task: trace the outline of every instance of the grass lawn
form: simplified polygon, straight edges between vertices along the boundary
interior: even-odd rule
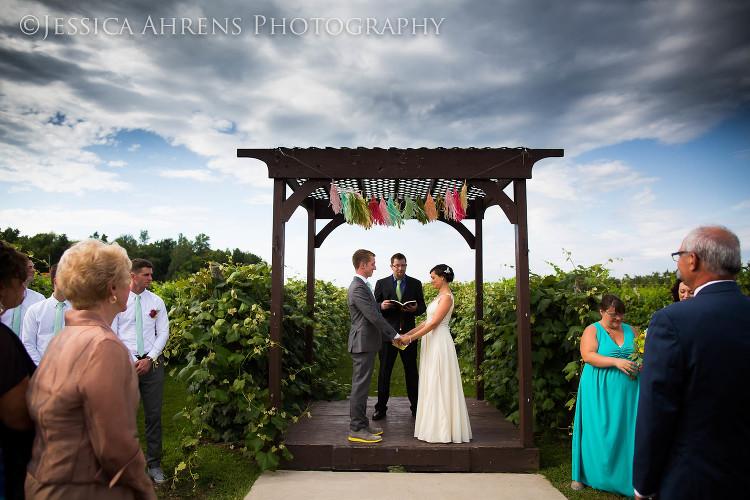
[[[187,498],[243,499],[261,472],[255,464],[240,453],[223,444],[201,443],[199,447],[198,476],[195,491],[190,481],[181,481],[173,490],[171,481],[174,469],[182,460],[182,456],[177,453],[180,436],[180,427],[171,416],[182,410],[186,402],[187,392],[184,386],[166,374],[163,413],[163,446],[165,454],[161,462],[168,482],[157,487],[158,498],[173,500]],[[566,437],[537,439],[535,444],[540,448],[541,462],[540,472],[569,499],[615,499],[624,497],[588,488],[581,491],[574,491],[569,488],[571,475],[571,453],[570,440]],[[399,357],[395,364],[391,382],[391,397],[406,397],[406,392],[403,367]],[[351,357],[345,356],[336,372],[337,379],[344,383],[351,384]],[[374,396],[377,392],[377,379],[378,363],[377,360],[369,395]],[[144,443],[142,410],[139,410],[138,421],[140,440]],[[475,393],[474,386],[466,383],[464,388],[466,397],[473,397]],[[369,407],[368,415],[374,410]]]
[[[197,498],[226,499],[243,499],[261,472],[255,464],[240,453],[223,444],[202,443],[199,447],[199,456],[198,469],[194,471],[199,475],[195,491],[191,481],[178,482],[172,489],[172,478],[175,467],[184,459],[179,453],[180,427],[171,417],[184,408],[188,393],[183,384],[171,377],[166,373],[162,417],[163,450],[162,467],[167,481],[156,488],[159,498],[168,499]],[[145,455],[145,444],[142,408],[139,408],[138,417],[139,436]]]

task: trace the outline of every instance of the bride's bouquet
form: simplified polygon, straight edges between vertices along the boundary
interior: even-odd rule
[[[629,357],[636,365],[636,371],[630,375],[630,379],[633,380],[637,379],[641,371],[642,367],[642,358],[644,350],[645,344],[645,339],[647,330],[643,330],[645,331],[641,333],[634,338],[633,347],[633,351]]]

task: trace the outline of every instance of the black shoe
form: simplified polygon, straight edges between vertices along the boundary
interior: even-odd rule
[[[376,421],[379,420],[380,420],[386,417],[386,413],[385,411],[375,410],[374,415],[373,413],[372,420]]]

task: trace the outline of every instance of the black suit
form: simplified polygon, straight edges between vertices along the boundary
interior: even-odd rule
[[[380,412],[386,412],[387,404],[390,394],[390,380],[394,365],[399,353],[404,367],[407,391],[412,411],[416,413],[418,390],[417,351],[417,342],[412,343],[402,351],[391,344],[384,342],[378,354],[380,362],[378,378],[378,401],[375,407]],[[411,313],[402,312],[397,308],[382,309],[382,314],[386,321],[397,330],[399,334],[404,334],[415,327],[415,317],[424,313],[426,309],[421,282],[404,274],[403,282],[402,303],[412,300],[417,300],[417,309]],[[374,293],[376,301],[380,304],[385,300],[398,300],[396,293],[394,275],[389,276],[377,281]]]
[[[636,426],[633,475],[634,488],[643,495],[657,494],[660,500],[701,498],[750,498],[750,484],[746,476],[750,462],[747,455],[750,444],[750,371],[747,366],[750,353],[750,298],[745,297],[734,282],[719,282],[707,286],[694,297],[671,305],[655,313],[650,320],[646,339]]]

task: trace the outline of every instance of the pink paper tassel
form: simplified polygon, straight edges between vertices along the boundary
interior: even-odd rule
[[[456,215],[455,219],[458,223],[465,218],[466,214],[461,202],[461,197],[457,190],[454,187],[453,194],[453,200],[454,200],[453,204],[455,208]]]
[[[331,182],[330,197],[330,203],[332,207],[333,213],[337,214],[341,213],[341,200],[339,190],[333,181]]]
[[[369,202],[369,208],[372,215],[373,224],[382,225],[384,224],[383,214],[382,216],[380,208],[378,201],[373,197]]]
[[[456,220],[456,214],[454,200],[453,196],[449,187],[445,189],[447,190],[444,198],[445,210],[446,218]]]
[[[381,196],[381,200],[379,206],[381,215],[383,220],[382,224],[388,226],[392,225],[392,221],[388,209],[388,205],[386,200]]]

